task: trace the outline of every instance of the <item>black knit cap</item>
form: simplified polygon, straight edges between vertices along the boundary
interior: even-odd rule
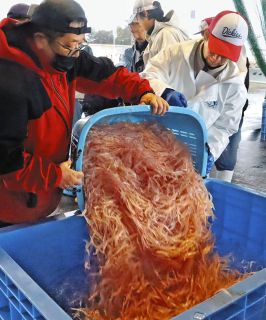
[[[87,20],[84,11],[80,5],[76,1],[72,0],[45,0],[35,9],[32,15],[31,23],[36,26],[57,32],[68,33],[80,34],[89,33],[90,29],[87,25]],[[77,28],[75,24],[71,25],[74,21],[80,23]]]

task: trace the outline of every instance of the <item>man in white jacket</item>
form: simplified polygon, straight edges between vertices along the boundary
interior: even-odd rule
[[[233,176],[234,170],[237,160],[237,154],[238,148],[241,138],[241,129],[243,122],[244,112],[248,106],[248,98],[243,106],[241,118],[238,131],[229,137],[229,143],[221,154],[219,158],[215,161],[215,165],[210,173],[210,177],[219,179],[224,181],[231,182]],[[243,46],[241,52],[239,60],[237,62],[239,69],[244,71],[247,70],[246,76],[244,81],[246,89],[249,90],[249,61],[247,57],[245,46]],[[201,31],[195,34],[201,34],[203,37],[205,32],[208,32],[208,27],[212,21],[213,17],[209,17],[202,20],[200,26]]]
[[[246,22],[239,13],[230,11],[222,11],[212,21],[208,29],[209,31],[204,33],[204,38],[188,41],[168,47],[153,58],[149,60],[148,64],[143,72],[142,76],[150,80],[151,85],[158,95],[164,94],[166,90],[178,91],[183,93],[188,102],[188,107],[201,115],[205,121],[208,131],[210,151],[216,160],[228,144],[230,136],[237,131],[241,117],[242,109],[247,97],[247,91],[244,84],[244,78],[247,70],[240,70],[236,62],[239,58],[242,47],[247,38],[248,32],[248,27]]]
[[[147,33],[146,38],[148,42],[148,45],[145,50],[143,56],[144,65],[146,65],[149,59],[156,55],[159,52],[169,45],[189,39],[187,34],[180,26],[176,15],[173,10],[169,11],[165,16],[160,4],[158,1],[150,0],[136,0],[133,9],[133,15],[130,20],[136,19],[143,26]]]

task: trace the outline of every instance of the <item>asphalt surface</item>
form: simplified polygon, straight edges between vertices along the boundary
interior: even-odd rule
[[[252,189],[266,193],[266,141],[261,141],[262,108],[263,99],[266,93],[266,83],[251,83],[248,96],[249,100],[249,106],[245,113],[241,136],[241,141],[239,146],[237,162],[232,182]]]

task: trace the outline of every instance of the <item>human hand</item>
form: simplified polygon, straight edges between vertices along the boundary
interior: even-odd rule
[[[153,93],[147,93],[143,95],[140,100],[140,104],[143,104],[150,105],[152,109],[152,113],[155,114],[159,115],[163,115],[167,112],[169,108],[169,104],[162,98],[158,96]]]
[[[169,104],[169,105],[174,106],[183,107],[187,107],[187,101],[184,95],[181,93],[169,88],[166,88],[163,93],[162,96]]]
[[[83,183],[83,179],[84,175],[83,172],[77,171],[71,169],[71,160],[67,160],[69,161],[62,162],[59,166],[61,169],[62,173],[62,177],[59,187],[63,189],[73,188]]]

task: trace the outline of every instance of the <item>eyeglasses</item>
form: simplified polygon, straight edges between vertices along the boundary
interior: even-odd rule
[[[68,46],[63,44],[58,41],[55,42],[63,48],[67,50],[68,50],[68,52],[67,56],[72,56],[76,54],[77,52],[81,51],[84,47],[88,45],[88,43],[86,42],[81,43],[77,48],[74,48],[74,49]]]

